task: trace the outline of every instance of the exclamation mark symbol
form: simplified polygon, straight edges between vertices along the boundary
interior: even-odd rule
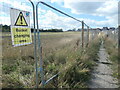
[[[22,19],[22,13],[21,11],[20,16],[21,24],[23,24]]]

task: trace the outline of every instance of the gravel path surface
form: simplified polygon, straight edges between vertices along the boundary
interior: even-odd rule
[[[108,54],[106,52],[105,48],[103,46],[103,42],[100,48],[99,55],[98,53],[99,57],[99,61],[97,62],[98,64],[99,65],[95,67],[93,72],[92,73],[92,77],[89,83],[89,88],[118,88],[117,84],[118,82],[118,80],[112,77],[112,70],[110,66],[112,63],[112,61],[111,63],[109,59],[108,61]]]

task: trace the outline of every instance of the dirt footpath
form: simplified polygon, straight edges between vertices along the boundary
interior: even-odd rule
[[[108,61],[108,54],[106,52],[105,48],[103,46],[103,42],[102,42],[99,53],[98,56],[99,54],[99,61],[97,62],[98,64],[99,65],[95,67],[93,72],[92,73],[92,77],[89,83],[89,88],[118,88],[117,84],[118,82],[118,80],[112,77],[112,68],[111,70],[112,61],[111,63],[109,59]]]

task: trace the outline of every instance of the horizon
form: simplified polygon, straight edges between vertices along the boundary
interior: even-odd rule
[[[103,1],[93,0],[88,2],[88,0],[83,2],[83,0],[76,0],[76,2],[73,1],[75,0],[66,0],[68,1],[62,0],[40,0],[44,2],[45,2],[50,5],[72,16],[80,20],[84,20],[85,23],[89,26],[93,28],[113,27],[118,27],[118,0],[101,0]],[[44,28],[42,29],[49,28],[55,28],[67,30],[74,28],[81,28],[81,24],[78,22],[57,12],[47,7],[40,4],[38,9],[39,11],[39,28]],[[16,2],[19,0],[13,0],[9,1],[5,0],[2,0],[1,2],[0,0],[1,10],[0,20],[1,24],[5,25],[10,25],[10,13],[9,9],[12,8],[16,8],[22,10],[29,11],[30,13],[30,24],[31,28],[33,27],[33,23],[32,12],[32,7],[28,1],[29,0],[22,0],[18,2],[20,3]],[[35,4],[39,0],[32,0]]]

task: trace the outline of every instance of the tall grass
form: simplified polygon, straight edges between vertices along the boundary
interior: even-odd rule
[[[93,68],[94,65],[96,65],[95,62],[97,59],[97,52],[99,51],[99,47],[100,43],[98,38],[94,39],[96,40],[91,41],[89,47],[83,49],[81,46],[80,34],[78,33],[66,33],[48,34],[44,33],[46,34],[41,34],[41,42],[43,49],[43,54],[42,52],[43,57],[44,65],[43,64],[45,76],[45,80],[47,80],[52,76],[57,73],[60,72],[60,73],[57,80],[56,78],[54,82],[51,82],[46,85],[45,84],[45,88],[56,88],[54,87],[63,88],[83,88],[87,87],[87,81],[88,81],[90,77],[90,73]],[[2,79],[3,83],[2,84],[3,88],[34,88],[35,86],[35,65],[33,48],[33,44],[25,46],[17,47],[12,47],[11,45],[11,41],[10,37],[8,38],[3,38],[3,44],[2,42],[3,48],[3,60],[2,67],[3,75],[2,73],[3,81]],[[40,75],[40,71],[39,74],[39,87],[41,87]]]
[[[90,77],[90,73],[93,69],[93,68],[96,64],[95,62],[98,58],[97,54],[99,50],[99,45],[100,45],[98,40],[93,41],[91,42],[89,47],[87,48],[86,49],[83,53],[82,50],[82,48],[77,49],[76,52],[75,52],[71,54],[73,58],[69,58],[68,56],[68,59],[65,65],[63,67],[62,65],[60,69],[61,75],[59,77],[58,82],[59,80],[59,85],[57,86],[64,88],[85,88],[89,87],[87,85],[88,80],[89,82]]]
[[[114,40],[112,38],[108,37],[109,38],[105,38],[104,42],[105,40],[105,47],[109,55],[109,58],[112,62],[113,63],[112,68],[114,72],[113,71],[113,76],[117,78],[118,78],[118,62],[119,58],[118,53],[118,49],[117,45],[118,43]]]

